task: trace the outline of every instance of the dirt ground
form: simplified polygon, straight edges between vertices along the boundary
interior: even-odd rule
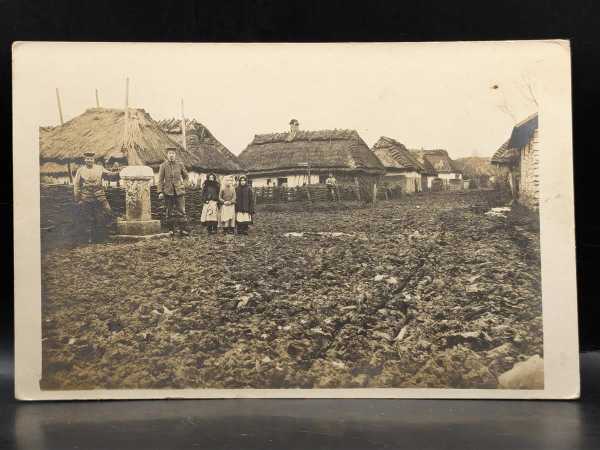
[[[496,388],[498,376],[518,362],[542,353],[542,322],[539,253],[539,225],[533,216],[515,207],[506,217],[484,214],[504,201],[494,190],[407,196],[397,201],[379,202],[376,208],[349,203],[316,205],[309,211],[301,203],[262,206],[249,236],[207,236],[199,226],[190,237],[131,243],[112,243],[53,250],[43,256],[43,387],[47,389],[225,387],[229,388],[342,387],[423,387]]]

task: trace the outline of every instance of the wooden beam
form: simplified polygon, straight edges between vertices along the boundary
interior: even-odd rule
[[[59,91],[58,87],[57,89],[56,87],[56,94],[57,104],[59,116],[60,123],[62,126],[64,122],[63,120],[63,116],[61,102]]]
[[[182,134],[182,138],[183,146],[184,150],[188,150],[187,149],[186,126],[184,110],[184,101],[182,97],[181,102],[181,120]]]

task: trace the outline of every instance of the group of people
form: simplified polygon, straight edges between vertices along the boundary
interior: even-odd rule
[[[247,235],[249,226],[253,223],[254,209],[254,196],[245,176],[240,176],[237,187],[233,178],[227,176],[220,185],[215,174],[211,172],[202,186],[201,200],[202,204],[201,222],[207,229],[208,234],[216,234],[220,223],[224,233],[234,234],[236,229],[238,234]],[[116,219],[107,200],[102,181],[107,180],[113,181],[119,179],[119,173],[110,171],[94,162],[94,153],[87,151],[84,155],[85,164],[78,169],[74,181],[74,197],[79,206],[88,243],[102,241]],[[175,146],[166,149],[167,157],[159,169],[157,188],[159,199],[164,202],[166,223],[173,234],[188,235],[190,231],[185,204],[185,191],[190,177],[183,163],[178,160]]]

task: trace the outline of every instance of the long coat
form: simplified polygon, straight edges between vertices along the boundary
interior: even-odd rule
[[[236,190],[236,211],[238,212],[254,214],[254,199],[252,189],[247,185],[243,186],[239,186]]]
[[[170,162],[172,161],[165,161],[160,165],[159,172],[157,189],[159,193],[163,193],[167,195],[175,195],[179,196],[185,194],[185,189],[184,180],[188,180],[189,176],[187,171],[182,163],[178,161]]]

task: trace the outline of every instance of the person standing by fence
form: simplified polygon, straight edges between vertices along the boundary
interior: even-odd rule
[[[217,234],[217,226],[219,218],[219,198],[220,186],[214,173],[210,173],[203,185],[202,194],[203,209],[201,215],[201,223],[207,227],[208,234]]]
[[[242,235],[247,235],[249,225],[253,223],[254,209],[254,200],[252,188],[248,185],[246,177],[242,176],[239,180],[239,185],[236,192],[236,221],[238,233]]]
[[[167,155],[167,160],[160,165],[158,179],[158,184],[157,188],[159,195],[159,199],[164,199],[165,203],[166,217],[167,224],[172,232],[175,232],[178,224],[180,234],[185,235],[189,234],[187,217],[185,207],[185,186],[184,182],[189,180],[189,176],[184,164],[176,160],[176,147],[169,147],[166,149]]]
[[[106,197],[102,182],[103,179],[112,180],[119,180],[119,173],[106,170],[103,166],[96,164],[94,159],[95,153],[86,151],[83,155],[85,164],[77,169],[74,181],[74,198],[80,208],[80,213],[83,224],[85,236],[88,243],[101,242],[106,238],[107,230],[113,223],[115,218]]]
[[[329,175],[325,182],[326,185],[328,189],[330,198],[333,202],[338,200],[337,189],[337,181],[333,174],[334,173],[329,173]]]
[[[221,225],[224,233],[233,234],[235,225],[235,213],[236,191],[231,177],[227,177],[224,181],[219,193],[219,200],[222,205],[220,215]]]

